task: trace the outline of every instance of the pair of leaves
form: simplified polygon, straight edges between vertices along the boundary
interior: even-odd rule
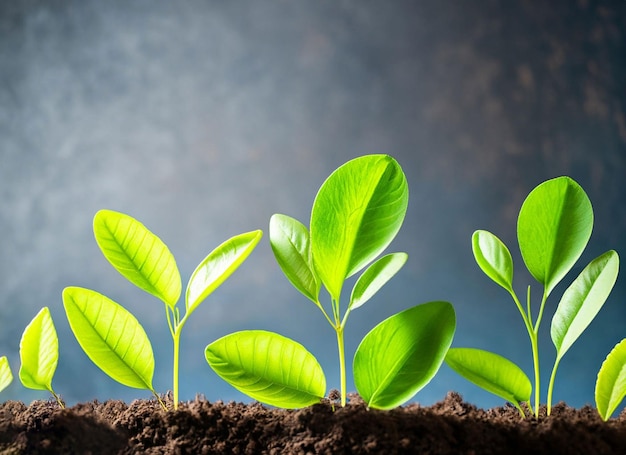
[[[536,187],[528,196],[522,205],[518,218],[517,233],[520,250],[526,266],[535,279],[544,285],[547,296],[573,266],[584,250],[590,237],[593,226],[593,213],[591,203],[584,191],[575,181],[568,177],[560,177],[546,181]],[[511,255],[507,247],[494,235],[487,231],[478,230],[474,233],[472,239],[473,253],[478,264],[485,274],[508,291],[512,293],[513,265]]]
[[[37,390],[47,390],[57,397],[52,388],[52,382],[58,362],[58,339],[56,330],[48,307],[43,307],[24,330],[20,343],[20,352],[21,366],[19,372],[19,379],[25,387]]]
[[[314,267],[310,249],[311,242],[308,230],[304,225],[295,219],[281,214],[274,214],[270,220],[270,243],[278,263],[282,270],[294,287],[315,304],[319,304],[319,295],[321,284]],[[353,309],[360,307],[367,301],[399,271],[408,259],[407,253],[393,253],[380,258],[370,265],[357,281],[352,291],[348,308]]]
[[[370,408],[387,410],[400,405],[409,400],[431,380],[439,369],[451,344],[456,326],[455,311],[450,303],[435,301],[413,307],[396,314],[381,322],[366,335],[358,347],[354,356],[353,369],[355,385],[360,395]]]
[[[429,382],[438,370],[452,341],[456,325],[454,309],[448,302],[430,302],[401,312],[380,323],[365,336],[356,352],[354,360],[354,376],[357,389],[370,408],[391,409],[407,401]],[[277,334],[263,331],[243,331],[228,335],[207,346],[205,354],[208,363],[219,376],[239,390],[257,400],[270,405],[286,408],[304,407],[320,401],[325,393],[326,383],[322,369],[316,359],[303,347],[294,341]]]
[[[595,392],[596,407],[601,417],[604,421],[608,420],[615,410],[626,396],[626,339],[624,339],[614,347],[603,363],[597,377]]]
[[[310,231],[300,222],[286,215],[276,214],[270,219],[270,242],[278,264],[295,288],[318,306],[320,289],[322,282],[334,301],[338,302],[345,279],[361,270],[385,249],[397,234],[404,219],[408,203],[408,186],[402,169],[392,157],[385,155],[367,155],[347,162],[332,173],[321,186],[316,196],[311,213]],[[403,253],[397,253],[381,258],[370,266],[353,288],[349,308],[356,308],[362,305],[378,291],[406,262],[407,256]]]
[[[390,244],[402,225],[408,204],[408,185],[405,176],[398,162],[388,155],[366,155],[352,160],[339,167],[327,178],[318,191],[312,208],[310,224],[310,257],[306,259],[309,267],[324,285],[333,299],[339,301],[343,284],[346,279],[361,270],[384,250]]]
[[[163,301],[170,309],[174,310],[180,297],[182,287],[180,275],[174,257],[166,245],[154,234],[141,223],[128,215],[110,210],[101,210],[94,216],[94,236],[104,256],[120,274],[138,287]],[[221,244],[204,258],[191,275],[185,295],[185,306],[189,314],[195,310],[203,300],[227,279],[244,261],[260,241],[262,234],[260,229],[235,236]]]

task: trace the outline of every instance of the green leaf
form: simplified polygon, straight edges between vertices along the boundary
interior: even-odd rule
[[[274,214],[270,220],[269,231],[271,247],[277,261],[283,272],[295,288],[317,305],[321,284],[316,275],[313,267],[310,246],[310,237],[308,229],[301,223],[295,219],[281,214]]]
[[[0,359],[0,391],[4,390],[12,381],[13,377],[8,360],[6,356],[2,356]]]
[[[593,212],[591,203],[585,192],[575,181],[568,177],[560,177],[546,181],[539,185],[528,195],[520,210],[517,228],[520,250],[526,266],[535,279],[544,285],[547,296],[573,266],[583,252],[591,235],[593,224]]]
[[[52,381],[58,362],[58,337],[48,307],[43,307],[25,329],[20,342],[20,352],[21,366],[19,372],[19,377],[23,386],[31,389],[52,391]]]
[[[254,249],[259,242],[262,236],[262,231],[258,230],[241,234],[233,237],[224,242],[212,251],[198,266],[193,273],[190,279],[187,287],[185,300],[187,309],[189,313],[195,310],[200,303],[226,280],[241,265]]]
[[[96,213],[93,223],[94,234],[97,243],[105,257],[120,274],[141,289],[160,299],[173,309],[176,305],[181,293],[182,285],[180,275],[174,257],[164,243],[141,223],[128,215],[109,210],[101,210]]]
[[[292,340],[272,332],[253,330],[233,333],[217,340],[206,347],[205,354],[207,362],[219,376],[238,390],[258,401],[273,406],[285,408],[296,408],[305,407],[319,402],[325,394],[326,381],[321,367],[315,358],[301,345]]]
[[[496,354],[484,350],[469,348],[451,348],[446,355],[445,361],[453,370],[463,377],[487,391],[496,395],[515,405],[519,410],[519,403],[529,401],[532,393],[532,386],[529,378],[519,367],[509,360]]]
[[[70,326],[79,344],[90,359],[102,370],[113,379],[126,386],[153,391],[152,382],[154,370],[154,358],[151,344],[143,328],[133,315],[120,305],[103,295],[88,289],[76,287],[68,287],[63,290],[63,303]]]
[[[386,255],[380,258],[370,265],[366,270],[359,278],[354,287],[351,294],[349,308],[354,309],[360,307],[374,295],[403,267],[408,258],[408,254],[399,252]]]
[[[440,367],[453,338],[456,324],[454,310],[451,304],[446,302],[431,302],[410,308],[394,315],[380,323],[366,335],[359,345],[355,354],[353,365],[354,380],[357,391],[370,408],[383,409],[390,409],[400,405],[411,398],[432,379]]]
[[[561,358],[592,321],[602,307],[612,290],[617,278],[619,266],[619,257],[615,251],[610,250],[592,261],[579,275],[564,293],[552,320],[551,331],[551,336],[557,351],[557,359]]]
[[[604,361],[597,377],[595,392],[595,398],[597,410],[604,421],[608,420],[615,410],[626,396],[626,337],[613,348]]]
[[[338,302],[345,279],[361,270],[387,247],[399,230],[404,219],[408,203],[408,187],[406,179],[399,164],[392,157],[385,155],[367,155],[347,162],[332,173],[318,191],[312,209],[310,229],[312,256],[317,274],[334,300]]]
[[[472,237],[472,248],[475,259],[478,265],[488,277],[508,291],[512,291],[513,269],[513,264],[510,252],[501,240],[493,234],[487,231],[481,230],[476,230]]]

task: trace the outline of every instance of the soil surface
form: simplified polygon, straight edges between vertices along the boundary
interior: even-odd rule
[[[562,403],[555,406],[550,417],[545,417],[545,409],[538,420],[531,418],[522,419],[513,406],[483,410],[464,402],[459,394],[451,393],[442,401],[429,407],[412,404],[389,411],[369,410],[357,396],[351,396],[350,403],[344,409],[331,400],[302,410],[285,410],[269,408],[259,404],[209,402],[202,398],[182,403],[177,411],[164,412],[155,401],[137,400],[128,405],[120,401],[82,403],[62,410],[56,402],[35,401],[29,407],[20,402],[8,401],[0,406],[0,454],[277,454],[516,454],[626,454],[626,409],[616,418],[603,423],[594,408],[573,409]]]

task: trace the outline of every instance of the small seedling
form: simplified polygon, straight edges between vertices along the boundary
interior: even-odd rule
[[[527,379],[521,370],[506,359],[495,360],[492,354],[476,349],[451,349],[446,359],[448,364],[461,375],[487,390],[512,401],[523,414],[518,401],[527,401],[533,415],[538,416],[540,398],[540,387],[538,333],[547,300],[551,292],[570,270],[580,257],[590,238],[593,225],[593,213],[591,203],[583,189],[570,177],[559,177],[540,184],[528,195],[521,208],[518,219],[517,234],[520,249],[525,265],[536,280],[543,285],[543,293],[538,313],[534,321],[531,306],[530,285],[527,290],[526,307],[523,307],[513,288],[513,262],[508,248],[492,233],[481,230],[474,232],[472,239],[473,253],[478,264],[485,274],[510,294],[520,313],[530,339],[535,377],[534,385],[535,397],[534,412],[528,396]],[[552,320],[551,335],[556,351],[556,357],[549,383],[547,398],[547,413],[550,414],[554,382],[559,363],[567,351],[592,321],[607,299],[616,281],[620,259],[615,251],[610,250],[592,261],[572,283],[562,296]]]
[[[0,359],[0,392],[4,390],[12,381],[13,377],[10,366],[8,360],[6,356],[2,356]]]
[[[391,242],[401,227],[408,204],[408,186],[400,165],[388,155],[369,155],[349,161],[331,174],[318,191],[311,213],[310,232],[302,223],[286,215],[276,214],[270,219],[270,242],[278,264],[294,287],[315,304],[336,333],[340,367],[341,405],[346,404],[346,367],[344,341],[344,331],[350,312],[364,304],[401,269],[407,259],[406,253],[393,253],[374,260]],[[356,352],[353,364],[355,386],[370,408],[391,409],[409,399],[432,378],[440,366],[452,340],[455,328],[454,310],[448,302],[433,302],[408,309],[385,320],[366,335]],[[229,335],[207,346],[205,353],[208,363],[221,377],[239,390],[264,403],[281,407],[303,407],[319,401],[324,395],[325,379],[317,361],[299,344],[280,335],[266,332],[246,331]],[[345,280],[367,267],[354,286],[347,305],[342,308],[340,301]],[[320,291],[323,284],[330,297],[330,313],[320,301]]]
[[[53,395],[60,407],[64,408],[63,400],[53,391],[52,382],[58,361],[58,337],[48,307],[43,307],[24,330],[20,343],[20,352],[21,366],[19,372],[19,378],[24,387],[37,390],[47,390]]]
[[[626,395],[626,338],[619,342],[608,355],[602,365],[597,377],[595,392],[595,399],[598,412],[603,420],[607,421],[622,401]]]
[[[100,210],[94,217],[94,235],[103,254],[118,272],[133,284],[164,302],[167,321],[173,341],[173,396],[174,410],[178,407],[179,385],[178,387],[180,338],[183,327],[191,315],[205,299],[227,279],[244,261],[254,249],[262,237],[262,231],[258,230],[234,236],[213,250],[197,267],[191,276],[185,294],[185,313],[181,318],[181,311],[177,305],[182,289],[181,278],[173,255],[164,243],[141,223],[128,215],[110,210]]]

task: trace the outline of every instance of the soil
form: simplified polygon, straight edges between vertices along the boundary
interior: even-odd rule
[[[331,400],[300,410],[285,410],[269,408],[257,403],[252,404],[209,402],[200,397],[193,401],[181,403],[178,411],[164,412],[154,400],[137,400],[128,405],[121,401],[89,402],[62,409],[54,402],[35,401],[29,407],[20,402],[10,401],[0,405],[0,454],[272,454],[522,454],[626,454],[626,409],[616,418],[603,422],[591,406],[575,409],[560,403],[554,406],[550,417],[546,417],[544,408],[539,419],[530,418],[522,419],[516,409],[511,405],[485,410],[464,402],[459,394],[450,392],[444,400],[429,407],[412,404],[389,411],[368,410],[358,396],[351,396],[349,404],[343,409]]]

